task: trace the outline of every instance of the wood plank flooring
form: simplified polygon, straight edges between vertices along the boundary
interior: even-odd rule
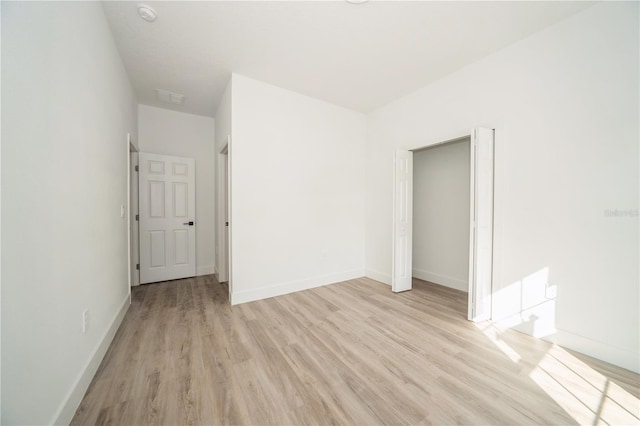
[[[132,304],[71,424],[157,425],[224,424],[250,425],[401,424],[640,424],[639,375],[509,330],[500,330],[490,324],[475,325],[465,320],[467,294],[415,279],[413,291],[394,295],[388,286],[364,278],[261,301],[230,307],[226,288],[210,276],[135,287]]]

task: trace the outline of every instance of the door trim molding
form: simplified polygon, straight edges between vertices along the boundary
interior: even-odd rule
[[[233,224],[232,222],[232,142],[231,135],[227,135],[224,144],[217,154],[218,161],[217,164],[218,168],[216,192],[217,234],[217,252],[215,270],[218,281],[228,283],[229,298],[230,304],[233,299],[233,290],[232,249]],[[226,178],[226,188],[224,183]],[[224,207],[226,204],[226,212]]]
[[[139,197],[138,178],[132,179],[136,172],[132,169],[138,164],[132,164],[132,156],[136,153],[136,158],[135,163],[138,163],[137,156],[139,151],[136,147],[133,139],[130,134],[127,134],[127,213],[127,230],[128,252],[128,265],[129,287],[140,285],[140,277],[135,265],[139,262],[139,228],[138,224],[133,218],[137,213],[137,206],[132,206],[132,191],[135,182],[136,195],[135,202],[139,205]],[[134,245],[134,237],[136,233],[138,234]]]

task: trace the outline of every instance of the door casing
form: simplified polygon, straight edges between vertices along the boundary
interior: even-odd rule
[[[217,278],[219,282],[229,282],[229,252],[228,248],[229,242],[228,236],[229,222],[229,209],[228,202],[229,198],[228,185],[228,171],[229,167],[228,142],[229,136],[227,142],[218,154],[218,180],[217,203],[218,207],[217,211],[218,217],[218,243]]]

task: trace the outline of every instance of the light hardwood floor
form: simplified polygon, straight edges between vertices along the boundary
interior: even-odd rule
[[[71,424],[106,424],[123,425],[250,424],[254,425],[353,424],[627,424],[640,423],[639,376],[623,369],[570,352],[515,331],[501,330],[490,324],[475,325],[465,320],[467,294],[415,279],[413,291],[394,295],[388,286],[364,278],[261,301],[230,307],[226,289],[210,276],[135,287],[131,306]]]

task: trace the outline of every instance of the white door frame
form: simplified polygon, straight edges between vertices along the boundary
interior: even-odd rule
[[[401,185],[398,185],[398,158],[408,152],[410,159],[413,151],[444,144],[466,138],[470,138],[470,227],[469,274],[469,302],[468,319],[472,321],[479,321],[491,319],[492,278],[494,242],[493,233],[493,226],[494,182],[493,173],[495,169],[494,156],[495,129],[478,128],[454,134],[446,138],[406,150],[396,150],[394,157],[393,190],[392,259],[392,290],[395,292],[411,290],[410,281],[407,289],[406,279],[400,276],[399,272],[411,266],[411,250],[401,250],[397,247],[401,240],[399,234],[400,228],[397,224],[397,218],[401,216],[399,209],[399,200]],[[485,144],[481,146],[484,161],[491,161],[491,172],[478,176],[478,163],[477,150],[480,137],[485,138],[491,131],[492,137],[490,145]],[[413,191],[409,191],[405,207],[412,206]],[[410,224],[408,238],[412,239],[413,228]],[[399,259],[398,254],[402,252],[406,253],[405,258]],[[475,268],[476,261],[481,262],[481,268]],[[413,176],[411,172],[409,187],[412,187]],[[481,228],[481,237],[478,239],[478,228]],[[478,251],[478,241],[480,241],[480,251]],[[397,265],[398,261],[404,265]],[[482,226],[475,225],[480,222]]]
[[[231,136],[227,135],[225,144],[218,153],[218,183],[217,188],[218,246],[218,260],[217,264],[218,274],[217,278],[219,282],[228,282],[229,290],[229,300],[231,301],[233,290],[231,260],[231,234],[232,230],[231,215],[231,157],[232,153]]]
[[[127,232],[128,288],[129,295],[131,303],[131,285],[139,285],[139,276],[137,273],[136,265],[138,257],[138,239],[135,237],[138,230],[137,222],[134,220],[137,213],[137,206],[132,206],[132,196],[137,200],[137,189],[134,193],[132,185],[137,185],[137,176],[135,173],[135,167],[137,163],[137,149],[130,133],[127,133],[126,144],[127,174],[126,179],[127,183],[126,222]]]
[[[228,281],[228,241],[226,240],[228,216],[228,196],[227,192],[228,174],[228,141],[229,137],[227,137],[227,141],[223,147],[218,153],[218,160],[217,211],[218,220],[217,227],[218,244],[217,275],[217,280],[222,283]]]
[[[137,286],[140,284],[139,273],[137,266],[139,262],[139,228],[137,219],[138,211],[138,176],[137,172],[138,160],[138,150],[135,146],[131,137],[129,135],[128,140],[128,186],[128,198],[129,206],[127,215],[128,219],[129,274],[129,286]]]

